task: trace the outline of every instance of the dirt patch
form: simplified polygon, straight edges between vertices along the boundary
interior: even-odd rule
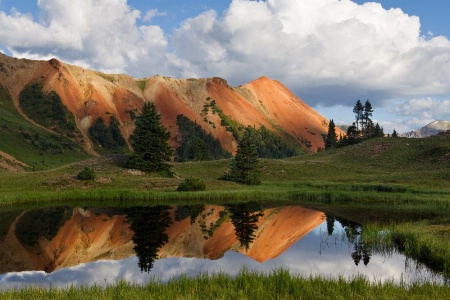
[[[125,170],[124,173],[130,175],[140,176],[141,175],[145,175],[145,173],[139,170],[131,169],[127,170]]]
[[[372,158],[376,157],[381,154],[385,152],[389,147],[390,146],[386,143],[382,142],[382,143],[375,145],[372,150],[371,157]]]
[[[12,156],[4,152],[0,151],[0,168],[15,172],[19,172],[24,170],[25,168],[29,167],[28,165],[16,159]]]

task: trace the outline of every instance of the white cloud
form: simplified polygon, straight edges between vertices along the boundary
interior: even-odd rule
[[[18,13],[6,14],[0,11],[0,44],[5,45],[12,54],[22,57],[45,58],[53,56],[72,63],[76,61],[88,66],[102,71],[131,73],[135,75],[152,74],[155,69],[163,73],[159,63],[166,60],[167,37],[159,26],[138,26],[137,21],[140,17],[140,11],[131,9],[126,0],[113,0],[105,1],[83,0],[78,1],[62,0],[39,0],[38,4],[41,18],[35,21],[31,16]]]
[[[444,37],[425,38],[420,35],[420,19],[409,16],[398,9],[384,10],[379,4],[369,3],[358,5],[351,1],[325,0],[278,0],[260,1],[234,0],[223,16],[219,17],[213,12],[206,12],[195,18],[186,20],[173,36],[171,41],[181,58],[189,63],[190,70],[200,76],[220,75],[229,79],[232,83],[239,84],[256,78],[264,74],[280,80],[301,95],[306,95],[310,103],[314,100],[330,105],[337,101],[348,104],[365,95],[370,95],[375,103],[395,95],[418,95],[450,93],[450,42]]]
[[[440,120],[438,119],[447,120],[450,118],[450,100],[437,100],[430,97],[426,97],[428,98],[412,99],[396,105],[393,110],[397,115],[432,120]]]
[[[233,0],[222,16],[213,10],[206,11],[197,16],[187,19],[169,36],[158,26],[139,26],[137,20],[151,21],[154,16],[166,14],[154,9],[148,10],[142,18],[142,12],[131,8],[126,0],[39,0],[41,19],[35,20],[32,16],[14,12],[7,14],[0,11],[0,46],[17,56],[25,56],[31,58],[47,58],[54,56],[70,63],[75,63],[102,71],[127,73],[137,77],[144,77],[156,74],[178,77],[224,77],[233,85],[241,84],[265,75],[280,80],[311,106],[332,106],[337,105],[352,106],[357,99],[370,99],[375,108],[392,104],[392,99],[422,99],[450,95],[450,41],[443,36],[421,35],[419,17],[405,15],[400,9],[385,10],[380,4],[369,2],[361,6],[349,0],[271,0],[264,1]],[[438,111],[429,111],[430,118],[436,118]]]
[[[143,21],[148,22],[152,20],[154,16],[165,16],[168,14],[165,12],[159,12],[158,9],[151,9],[150,11],[149,9],[143,18]]]

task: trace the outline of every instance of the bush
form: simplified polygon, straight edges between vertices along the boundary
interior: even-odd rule
[[[181,182],[177,188],[177,191],[202,191],[206,189],[205,183],[202,180],[198,178],[187,177],[183,182]]]
[[[86,166],[84,169],[77,174],[77,179],[80,180],[94,180],[96,175],[94,169]]]

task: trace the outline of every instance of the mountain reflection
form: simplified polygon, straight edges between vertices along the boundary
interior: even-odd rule
[[[182,274],[193,275],[203,272],[224,272],[233,276],[244,266],[269,273],[276,268],[287,268],[292,272],[308,276],[313,275],[355,276],[362,273],[373,279],[410,278],[415,281],[425,278],[431,278],[428,269],[418,268],[406,258],[395,251],[380,253],[374,245],[365,243],[360,225],[336,217],[326,216],[321,212],[297,206],[263,208],[257,203],[250,202],[241,204],[180,206],[144,206],[129,208],[93,208],[89,209],[61,207],[26,211],[0,212],[0,281],[0,288],[20,286],[26,284],[65,286],[87,284],[112,284],[117,280],[125,280],[135,283],[144,283],[151,278],[169,280]],[[17,272],[25,270],[42,270],[34,272]]]
[[[324,213],[296,206],[264,208],[257,202],[224,205],[144,206],[128,208],[83,208],[55,207],[13,212],[0,212],[1,223],[0,234],[0,274],[16,271],[37,270],[49,272],[83,263],[104,259],[121,259],[134,255],[138,257],[139,268],[144,272],[150,272],[156,259],[160,258],[179,257],[191,257],[213,259],[220,259],[229,249],[241,253],[255,260],[261,262],[277,257],[298,240],[324,221]]]

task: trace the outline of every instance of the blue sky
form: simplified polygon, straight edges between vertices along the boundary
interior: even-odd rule
[[[282,82],[302,99],[329,119],[334,119],[337,124],[350,124],[353,120],[352,107],[358,99],[371,101],[374,107],[374,120],[382,125],[386,132],[404,132],[419,128],[435,120],[450,120],[450,26],[447,15],[450,10],[450,0],[380,0],[370,3],[360,0],[272,0],[262,1],[240,0],[226,1],[204,0],[193,1],[83,0],[24,0],[20,1],[0,0],[0,51],[13,56],[34,59],[48,59],[52,57],[88,68],[111,73],[125,73],[140,78],[160,74],[179,78],[220,76],[233,85],[240,85],[264,75]]]

